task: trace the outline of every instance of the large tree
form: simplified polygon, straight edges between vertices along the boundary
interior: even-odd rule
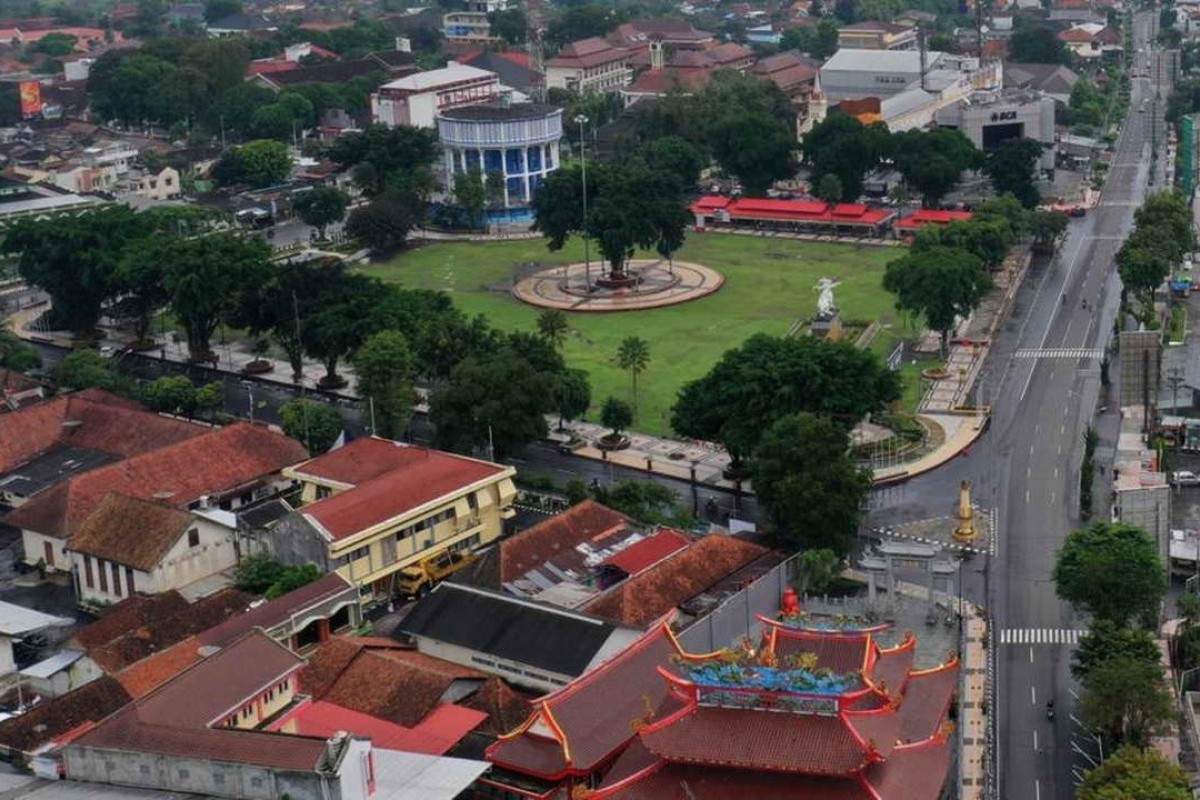
[[[849,554],[861,519],[863,504],[871,486],[870,474],[856,466],[849,454],[849,439],[846,427],[808,412],[781,417],[766,431],[755,451],[752,476],[756,496],[769,513],[777,534],[799,550],[826,548],[841,556]]]
[[[1011,193],[1026,208],[1035,208],[1041,199],[1035,184],[1037,173],[1037,166],[1044,149],[1043,143],[1027,138],[1006,139],[987,155],[984,166],[984,170],[990,178],[997,194]]]
[[[560,250],[571,236],[585,234],[595,241],[600,252],[608,262],[612,279],[623,279],[628,276],[627,263],[638,247],[670,250],[681,243],[690,218],[682,188],[676,175],[651,169],[640,161],[624,163],[598,164],[589,169],[587,191],[588,215],[584,217],[582,179],[579,167],[562,168],[549,175],[533,199],[532,205],[536,214],[534,227],[548,237],[551,251]]]
[[[812,169],[811,182],[817,186],[826,174],[836,175],[841,182],[843,199],[851,203],[862,194],[864,175],[878,165],[889,149],[889,137],[886,127],[881,125],[864,126],[857,118],[840,112],[830,113],[807,134],[801,146],[804,162]]]
[[[294,196],[293,206],[301,220],[306,224],[317,228],[319,238],[324,239],[326,229],[329,225],[341,222],[345,215],[348,199],[345,194],[335,187],[316,187],[310,190]]]
[[[355,181],[369,198],[377,197],[389,191],[397,191],[425,196],[436,184],[431,167],[438,154],[436,135],[432,131],[406,126],[389,127],[373,123],[360,132],[337,138],[328,149],[329,157],[337,163],[354,168]]]
[[[301,398],[297,398],[286,403],[280,407],[280,417],[283,431],[287,435],[304,444],[311,454],[315,455],[326,452],[337,440],[343,431],[343,422],[337,410],[329,405]]]
[[[917,253],[940,247],[961,249],[975,256],[990,270],[1000,266],[1016,238],[1008,222],[1000,219],[974,219],[956,220],[945,226],[927,225],[918,232],[914,240],[912,250]]]
[[[372,334],[353,356],[359,394],[369,400],[370,414],[374,434],[391,439],[398,438],[407,426],[415,400],[415,392],[413,386],[414,359],[408,342],[402,334],[391,329]]]
[[[358,349],[371,334],[384,329],[388,323],[386,299],[389,290],[377,279],[358,273],[346,273],[337,282],[321,290],[320,306],[302,327],[300,337],[306,354],[321,361],[327,373],[320,381],[325,388],[336,388],[345,385],[346,380],[337,374],[337,364]]]
[[[1095,617],[1124,625],[1131,621],[1153,621],[1157,619],[1160,603],[1166,588],[1165,570],[1153,540],[1144,530],[1124,523],[1095,522],[1069,534],[1057,557],[1054,574],[1057,595]]]
[[[797,170],[794,154],[797,148],[794,120],[790,126],[765,112],[746,114],[731,110],[712,123],[709,134],[713,156],[727,172],[737,177],[748,196],[764,196],[775,181],[792,178]]]
[[[269,248],[263,243],[229,234],[218,234],[190,239],[159,239],[154,246],[165,267],[164,285],[171,298],[171,310],[186,332],[189,355],[193,361],[208,360],[211,356],[209,342],[218,325],[234,317],[242,304],[242,293],[253,291],[270,276]]]
[[[649,343],[637,336],[629,336],[621,341],[616,356],[617,365],[622,369],[628,371],[631,378],[633,406],[636,411],[639,396],[638,387],[638,379],[641,373],[645,371],[651,359]]]
[[[146,219],[126,206],[111,206],[75,216],[61,216],[50,219],[20,221],[7,232],[3,242],[3,252],[16,256],[21,277],[50,295],[55,323],[69,330],[79,338],[91,338],[107,301],[120,291],[122,285],[116,275],[125,244],[147,233]]]
[[[1119,656],[1158,664],[1162,655],[1153,635],[1148,630],[1123,627],[1111,620],[1098,619],[1093,621],[1088,630],[1080,639],[1072,657],[1071,671],[1077,679],[1084,680],[1090,672],[1105,661]]]
[[[1062,42],[1057,39],[1055,30],[1048,26],[1029,22],[1019,27],[1008,40],[1009,59],[1014,62],[1038,64],[1070,64],[1070,53]]]
[[[1168,761],[1156,750],[1127,746],[1109,754],[1099,766],[1086,772],[1076,794],[1077,800],[1192,800],[1188,773],[1181,767]]]
[[[893,163],[910,189],[922,195],[923,203],[926,207],[935,207],[957,184],[963,172],[978,167],[981,163],[981,155],[970,141],[958,130],[947,128],[934,128],[928,131],[910,130],[893,134]]]
[[[1176,712],[1161,664],[1121,655],[1102,662],[1088,672],[1080,699],[1081,717],[1085,726],[1101,734],[1110,744],[1128,744],[1140,748],[1148,747],[1151,737],[1165,732]]]
[[[560,429],[566,421],[570,421],[580,417],[587,411],[591,403],[591,389],[587,373],[578,369],[566,369],[556,377],[553,390],[553,401],[554,411],[560,415]]]
[[[922,316],[930,328],[940,333],[942,352],[946,351],[949,335],[957,318],[967,316],[979,303],[990,286],[991,281],[978,258],[965,250],[937,246],[917,252],[910,252],[887,264],[883,282],[884,288],[896,296],[896,307],[910,314]]]
[[[225,185],[243,183],[253,188],[260,188],[283,182],[291,174],[292,158],[287,146],[280,142],[268,139],[258,139],[241,146],[226,150],[212,172],[219,182]]]
[[[725,353],[706,375],[683,386],[672,410],[671,425],[681,435],[720,443],[728,450],[737,468],[751,455],[765,431],[777,418],[804,411],[828,415],[849,429],[868,413],[879,411],[901,396],[899,378],[873,355],[850,344],[806,337],[784,338],[758,334]]]
[[[482,173],[478,167],[473,167],[468,170],[455,175],[453,181],[453,193],[455,203],[466,216],[470,227],[477,228],[482,225],[487,204],[486,189]]]
[[[546,414],[553,411],[553,376],[539,372],[524,359],[507,347],[486,356],[469,356],[451,371],[448,382],[436,390],[431,399],[431,419],[435,426],[438,446],[461,452],[471,452],[490,447],[496,459],[502,459],[529,443],[545,436],[547,432]]]
[[[345,227],[346,232],[366,245],[377,254],[390,253],[403,247],[411,230],[419,223],[425,204],[412,194],[396,192],[386,194],[351,212]]]
[[[254,337],[269,335],[283,349],[292,368],[292,379],[298,381],[302,375],[304,348],[299,336],[306,322],[324,307],[323,298],[330,289],[341,283],[346,273],[344,262],[329,257],[303,261],[287,262],[276,265],[265,280],[241,293],[239,305],[230,321],[235,327],[246,328]]]

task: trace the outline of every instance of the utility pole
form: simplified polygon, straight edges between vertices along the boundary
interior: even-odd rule
[[[575,117],[575,121],[579,124],[580,132],[580,147],[582,182],[583,239],[585,254],[585,291],[590,291],[592,286],[590,278],[590,257],[588,227],[587,163],[586,158],[586,147],[584,127],[589,120],[585,114],[580,114]]]

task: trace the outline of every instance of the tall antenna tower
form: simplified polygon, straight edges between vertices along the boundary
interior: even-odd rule
[[[529,59],[529,67],[533,74],[533,80],[531,84],[531,92],[534,101],[541,103],[546,102],[546,83],[544,59],[544,26],[542,16],[542,5],[541,0],[526,0],[527,14],[527,39],[526,46]]]

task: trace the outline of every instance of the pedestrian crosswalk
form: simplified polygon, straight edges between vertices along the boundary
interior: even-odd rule
[[[1103,351],[1098,349],[1078,348],[1023,348],[1016,351],[1013,357],[1022,359],[1041,358],[1053,358],[1076,359],[1084,358],[1099,359],[1103,358]]]
[[[1000,639],[1000,644],[1077,644],[1081,635],[1087,630],[1073,629],[1037,629],[1023,628],[1013,629],[1009,628],[1001,630]]]

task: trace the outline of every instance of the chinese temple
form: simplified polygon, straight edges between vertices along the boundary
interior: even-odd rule
[[[788,604],[778,620],[759,617],[764,629],[761,641],[702,655],[685,654],[666,623],[661,623],[628,650],[538,703],[526,723],[488,749],[494,771],[484,780],[514,796],[563,800],[728,800],[751,797],[759,800],[938,800],[952,763],[951,725],[947,719],[959,674],[955,658],[933,669],[914,670],[916,639],[909,632],[893,647],[880,646],[890,627],[852,619],[813,621]]]

